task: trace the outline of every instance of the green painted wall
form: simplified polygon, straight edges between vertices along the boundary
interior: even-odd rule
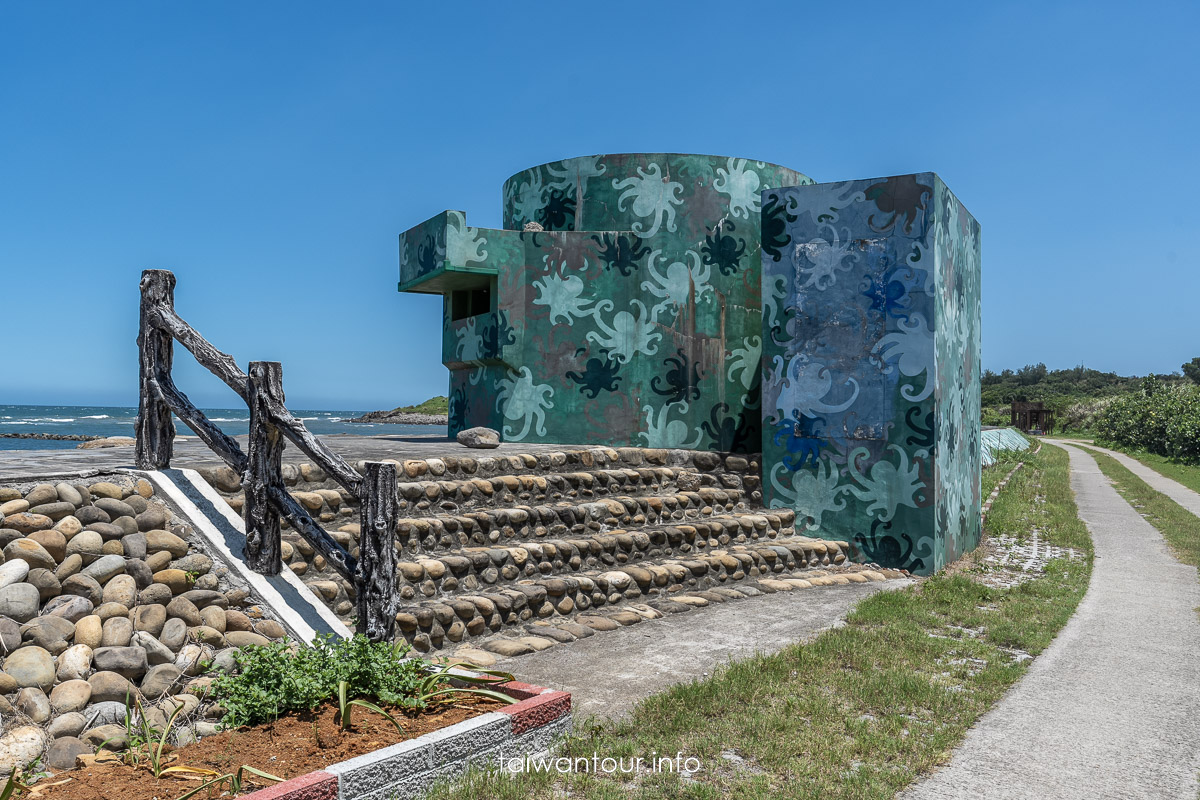
[[[979,225],[935,173],[805,186],[763,192],[763,281],[765,305],[781,313],[764,315],[764,493],[769,505],[792,507],[810,535],[857,541],[867,559],[924,573],[935,571],[976,546],[980,537],[980,300],[981,250]]]
[[[443,360],[450,369],[451,433],[477,424],[497,428],[506,440],[759,451],[761,430],[760,389],[761,318],[760,193],[765,188],[812,183],[809,178],[783,167],[728,157],[663,154],[623,154],[579,158],[542,165],[516,174],[504,184],[504,231],[467,227],[463,213],[451,210],[400,235],[400,289],[445,293]],[[493,285],[490,312],[456,320],[451,293]],[[523,231],[527,223],[538,223],[544,231]]]

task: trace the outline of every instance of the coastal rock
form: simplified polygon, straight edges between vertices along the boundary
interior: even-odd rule
[[[0,738],[0,773],[8,774],[15,768],[20,770],[37,758],[44,750],[47,738],[46,734],[36,725],[28,725],[16,728]]]
[[[16,559],[11,561],[7,561],[0,565],[0,589],[24,581],[30,570],[30,565],[26,560]]]
[[[110,671],[131,679],[140,677],[146,673],[148,665],[146,651],[139,647],[125,646],[115,646],[113,647],[102,647],[96,650],[93,655],[93,664],[96,669],[102,671]]]
[[[77,621],[74,636],[74,641],[77,645],[81,644],[93,649],[100,646],[103,638],[103,624],[101,618],[97,615],[89,615]]]
[[[48,752],[46,760],[47,766],[55,770],[65,770],[74,769],[78,756],[91,754],[95,751],[92,746],[73,736],[63,736],[55,739]]]
[[[5,562],[17,559],[25,560],[31,568],[41,568],[53,570],[58,564],[40,543],[30,538],[23,538],[12,541],[4,547]]]
[[[87,441],[77,445],[77,449],[95,449],[132,446],[136,443],[134,437],[115,436],[117,437],[109,437]]]
[[[78,678],[62,682],[55,686],[50,695],[49,701],[56,712],[63,713],[82,711],[90,701],[92,693],[92,687],[87,681]]]
[[[40,484],[30,491],[25,497],[26,502],[32,507],[49,503],[56,502],[60,499],[55,487],[49,484]]]
[[[474,427],[458,433],[456,437],[459,444],[469,448],[478,449],[492,449],[500,446],[500,436],[498,432],[492,429],[484,427]]]
[[[93,577],[76,573],[62,582],[62,595],[76,595],[87,598],[95,607],[103,603],[103,595],[101,586]]]
[[[0,616],[6,616],[19,623],[24,623],[36,616],[41,599],[37,588],[27,583],[16,583],[0,589]]]
[[[48,517],[27,512],[22,512],[4,517],[3,522],[3,527],[15,530],[22,534],[27,535],[36,531],[52,527],[53,521]]]
[[[89,564],[101,556],[104,540],[100,533],[90,530],[84,530],[70,539],[66,546],[65,553],[68,558],[72,555],[79,555],[85,564]]]
[[[22,640],[26,645],[35,645],[44,649],[53,655],[63,652],[69,645],[69,641],[74,634],[75,624],[65,619],[55,616],[39,616],[22,626],[21,630]]]
[[[63,651],[57,658],[57,669],[56,676],[59,681],[66,682],[84,679],[91,670],[93,648],[85,644],[75,644]]]
[[[13,678],[19,687],[34,687],[47,690],[52,687],[55,679],[54,660],[49,651],[37,646],[24,646],[8,656],[4,665],[4,672]]]
[[[31,721],[37,724],[43,724],[50,719],[52,712],[50,701],[42,689],[34,687],[29,687],[20,690],[17,695],[14,707],[21,713],[29,717]]]
[[[57,715],[46,727],[46,734],[55,739],[78,736],[86,727],[87,721],[83,713],[77,712],[70,712]]]
[[[116,576],[123,573],[125,569],[125,559],[119,555],[104,555],[82,570],[81,575],[93,578],[99,585],[103,586]]]
[[[92,675],[88,681],[92,688],[91,702],[96,703],[109,701],[124,704],[127,697],[136,697],[136,690],[126,678],[114,672],[102,671]]]
[[[57,562],[61,562],[65,556],[65,549],[67,541],[65,534],[58,530],[51,529],[39,531],[29,535],[29,540],[36,542]]]

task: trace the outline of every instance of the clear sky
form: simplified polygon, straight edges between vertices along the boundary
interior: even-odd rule
[[[397,294],[397,233],[446,208],[465,210],[472,225],[499,227],[501,183],[512,173],[546,161],[592,153],[646,151],[718,153],[778,162],[825,181],[936,170],[983,224],[983,366],[996,370],[1044,360],[1053,369],[1080,364],[1124,374],[1172,371],[1200,352],[1200,263],[1195,242],[1200,141],[1200,3],[808,3],[590,3],[0,2],[0,403],[136,404],[137,278],[144,267],[170,268],[179,278],[175,304],[183,317],[240,361],[280,359],[293,408],[386,408],[446,392],[447,373],[439,362],[440,298]],[[201,405],[232,405],[235,396],[182,354],[179,383]]]

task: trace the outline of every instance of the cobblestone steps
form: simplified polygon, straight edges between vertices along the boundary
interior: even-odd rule
[[[446,514],[430,517],[409,517],[398,520],[398,542],[404,552],[429,552],[473,545],[486,545],[523,537],[559,537],[622,527],[685,521],[748,509],[739,489],[702,488],[696,491],[644,496],[617,495],[593,501],[491,508],[459,515]]]
[[[726,546],[745,547],[760,564],[784,563],[802,567],[817,564],[841,563],[846,557],[835,545],[797,535],[791,525],[794,516],[791,511],[777,510],[770,512],[712,517],[683,524],[649,526],[631,530],[618,529],[570,538],[519,542],[495,547],[473,547],[432,554],[411,556],[397,565],[405,583],[405,599],[463,591],[474,591],[523,579],[611,568],[662,558],[689,559]]]
[[[464,646],[486,650],[501,655],[518,655],[521,648],[507,643],[529,633],[528,625],[544,623],[571,632],[574,623],[596,630],[608,630],[645,619],[720,602],[772,592],[869,581],[879,581],[904,575],[896,570],[876,570],[850,563],[827,567],[790,568],[780,562],[764,570],[744,548],[735,548],[686,562],[666,560],[602,572],[524,581],[471,594],[438,598],[402,607],[397,614],[398,635],[422,653]],[[832,543],[840,553],[845,543]]]
[[[398,486],[402,510],[413,516],[443,513],[457,513],[491,506],[529,504],[547,504],[566,500],[602,498],[615,495],[642,496],[668,492],[696,491],[701,488],[740,488],[741,479],[728,479],[722,484],[721,476],[700,473],[681,467],[643,467],[634,468],[539,474],[509,474],[485,478],[414,481],[400,482]]]

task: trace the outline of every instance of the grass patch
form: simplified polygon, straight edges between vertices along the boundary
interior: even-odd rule
[[[1083,550],[1088,558],[1052,561],[1045,575],[1010,589],[993,589],[971,580],[968,572],[936,575],[908,589],[877,594],[863,601],[842,627],[776,653],[729,663],[707,679],[672,687],[641,702],[627,721],[581,724],[560,754],[568,758],[694,756],[702,767],[687,777],[675,772],[624,774],[549,773],[506,775],[476,769],[455,783],[436,787],[430,796],[439,800],[455,798],[685,798],[889,798],[923,773],[946,761],[969,727],[1027,671],[1029,656],[1041,653],[1069,618],[1086,590],[1091,568],[1091,538],[1077,514],[1069,484],[1066,452],[1049,446],[1036,455],[1024,454],[1025,464],[998,498],[987,521],[989,534],[1026,538],[1034,525],[1049,543]]]
[[[981,477],[981,502],[986,500],[995,487],[1031,450],[1036,448],[1036,442],[1031,442],[1030,448],[1023,450],[999,450],[993,453],[994,461],[991,465],[983,469]]]
[[[444,415],[448,414],[448,397],[444,396],[436,396],[425,401],[417,405],[404,406],[395,408],[389,413],[394,414],[410,413],[415,414]]]
[[[1136,510],[1162,533],[1175,557],[1180,561],[1189,565],[1200,566],[1200,519],[1165,495],[1155,490],[1111,456],[1095,451],[1090,451],[1101,470],[1113,483],[1119,494]],[[1167,476],[1183,482],[1179,477],[1163,472]],[[1200,471],[1198,467],[1185,468]],[[1139,453],[1138,460],[1143,460]]]

